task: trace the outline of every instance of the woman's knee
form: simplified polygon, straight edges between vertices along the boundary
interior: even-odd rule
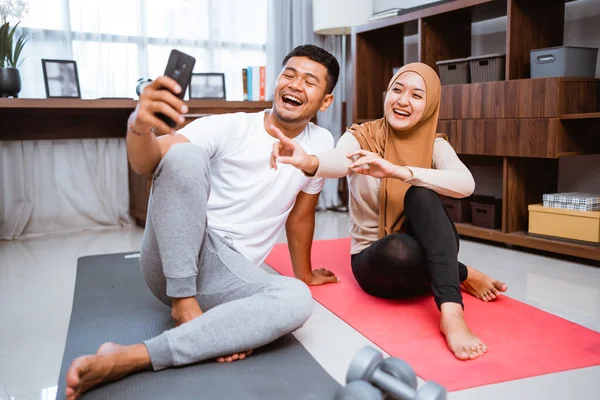
[[[408,190],[405,195],[404,201],[406,210],[417,207],[430,207],[433,205],[441,205],[441,201],[438,194],[432,190],[422,187],[415,186],[411,186]]]
[[[425,201],[430,201],[434,199],[439,199],[438,194],[432,190],[424,187],[415,186],[411,186],[408,190],[405,195],[405,203],[417,203]]]

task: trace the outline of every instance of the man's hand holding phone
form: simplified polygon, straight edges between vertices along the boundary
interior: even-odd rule
[[[129,131],[136,135],[165,134],[174,134],[176,130],[180,128],[185,120],[182,114],[188,113],[188,109],[183,100],[178,97],[182,91],[181,86],[173,79],[166,76],[161,76],[145,87],[140,97],[136,108],[129,121]],[[176,123],[175,127],[170,127],[165,121],[157,116],[157,112],[166,116]]]

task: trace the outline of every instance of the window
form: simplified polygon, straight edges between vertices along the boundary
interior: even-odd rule
[[[21,23],[20,30],[28,32],[30,39],[23,52],[25,59],[20,69],[23,88],[19,97],[44,98],[45,94],[40,58],[72,59],[77,62],[82,98],[117,97],[135,97],[136,80],[141,77],[155,78],[163,73],[171,49],[175,48],[196,57],[194,72],[224,72],[226,76],[227,99],[242,100],[242,68],[252,65],[266,65],[267,0],[30,0],[30,12]]]

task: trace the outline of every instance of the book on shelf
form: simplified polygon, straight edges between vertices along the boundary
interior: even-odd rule
[[[252,67],[248,67],[247,69],[247,73],[246,90],[248,95],[248,99],[250,102],[253,98],[252,88],[252,76],[253,70],[252,72]]]
[[[264,101],[266,98],[265,86],[266,86],[266,66],[250,66],[242,70],[244,100],[253,101]]]
[[[242,74],[243,92],[243,100],[246,101],[248,100],[248,95],[247,76],[248,70],[247,68],[243,68],[242,70]]]
[[[260,66],[259,70],[260,70],[259,89],[260,91],[259,98],[260,102],[265,100],[265,85],[266,73],[265,66]]]

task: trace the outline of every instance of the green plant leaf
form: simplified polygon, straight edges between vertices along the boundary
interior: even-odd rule
[[[0,67],[3,68],[5,67],[5,63],[7,55],[8,41],[8,36],[9,26],[7,22],[0,27]]]
[[[18,24],[17,24],[9,31],[8,35],[8,39],[6,45],[7,46],[6,51],[6,55],[7,63],[10,65],[12,59],[13,51],[13,38],[16,28]]]
[[[23,60],[22,59],[19,63],[19,58],[23,49],[25,44],[26,44],[29,39],[26,34],[22,34],[18,39],[14,49],[13,57],[10,63],[13,68],[17,68],[19,67]]]
[[[24,47],[28,40],[26,33],[21,34],[19,38],[15,38],[16,30],[19,24],[18,22],[12,29],[7,22],[0,27],[0,67],[4,68],[5,67],[18,68],[23,61],[19,62],[19,59],[22,53]]]

